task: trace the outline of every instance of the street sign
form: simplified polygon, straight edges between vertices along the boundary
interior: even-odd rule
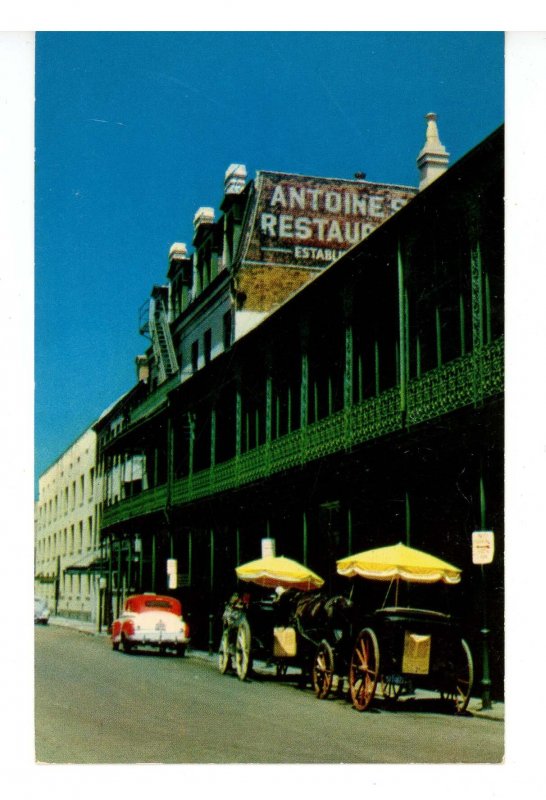
[[[177,571],[178,573],[177,564],[177,559],[167,559],[167,565],[168,587],[170,589],[174,589],[178,588]]]
[[[488,564],[492,563],[494,555],[494,533],[491,531],[474,531],[472,534],[472,558],[473,564],[480,565]]]

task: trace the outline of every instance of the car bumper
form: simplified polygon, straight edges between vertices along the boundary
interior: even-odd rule
[[[126,637],[129,642],[136,645],[167,646],[181,646],[189,644],[190,639],[181,634],[171,633],[164,631],[151,631],[149,632],[138,632],[131,636]]]

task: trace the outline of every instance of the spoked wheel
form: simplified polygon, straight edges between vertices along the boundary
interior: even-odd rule
[[[325,699],[328,695],[332,687],[334,671],[334,656],[333,651],[330,645],[326,640],[322,640],[319,644],[314,659],[312,671],[312,685],[318,699]]]
[[[400,695],[403,687],[401,682],[395,682],[392,678],[392,676],[383,676],[381,684],[381,690],[384,698],[389,701],[396,701]]]
[[[473,661],[470,649],[466,641],[462,638],[460,642],[460,647],[455,664],[453,679],[453,685],[450,691],[445,691],[441,692],[442,699],[452,702],[454,707],[454,711],[458,714],[463,713],[467,708],[473,683],[474,675]]]
[[[242,620],[237,629],[235,659],[236,673],[240,680],[244,681],[250,669],[250,656],[251,634],[249,625],[247,620]]]
[[[363,711],[369,706],[373,699],[377,685],[379,670],[379,648],[377,638],[373,630],[366,628],[359,633],[352,653],[349,672],[349,686],[351,699],[354,707],[359,711]]]
[[[221,674],[225,674],[231,666],[231,657],[229,651],[229,633],[227,629],[222,634],[218,655],[218,666]]]

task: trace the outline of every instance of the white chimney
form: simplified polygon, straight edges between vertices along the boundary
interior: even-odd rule
[[[449,155],[440,141],[437,124],[437,115],[431,112],[424,117],[427,121],[426,140],[424,145],[417,158],[417,165],[420,172],[420,177],[419,190],[423,190],[448,169]]]
[[[173,259],[187,259],[187,248],[185,243],[175,242],[171,247],[169,251],[169,261]]]
[[[214,223],[215,213],[213,208],[207,207],[199,207],[194,217],[193,223],[195,232],[201,224],[209,224]]]
[[[225,194],[239,194],[244,190],[247,176],[247,170],[245,165],[239,164],[231,164],[226,171],[224,182],[224,190]]]

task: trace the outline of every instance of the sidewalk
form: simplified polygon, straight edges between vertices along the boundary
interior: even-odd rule
[[[492,707],[488,709],[483,709],[481,697],[472,697],[469,702],[468,711],[472,716],[503,722],[505,717],[504,702],[492,701]],[[97,622],[88,622],[76,619],[52,616],[49,621],[51,625],[70,628],[89,635],[95,635],[108,636],[107,630],[104,625],[99,635]],[[194,649],[190,647],[187,654],[212,663],[216,663],[216,652],[212,656],[206,651]],[[272,673],[274,669],[261,662],[257,662],[256,666],[267,674]],[[417,690],[418,697],[423,698],[438,696],[424,690]]]

